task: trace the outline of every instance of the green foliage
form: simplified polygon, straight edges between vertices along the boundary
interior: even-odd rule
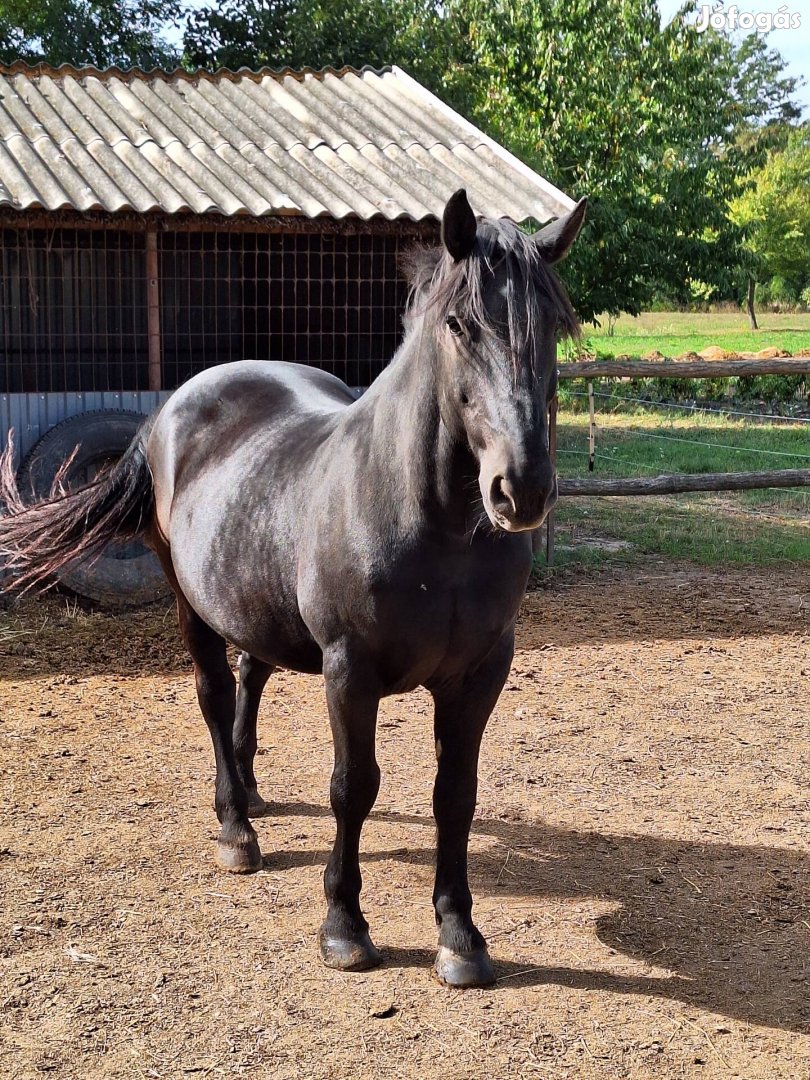
[[[317,0],[307,5],[297,0],[227,0],[224,4],[201,9],[190,16],[184,41],[186,62],[192,66],[239,68],[331,67],[400,64],[429,86],[440,85],[444,60],[450,45],[445,37],[448,27],[433,0]]]
[[[178,20],[181,8],[180,0],[31,0],[0,0],[0,62],[11,63],[21,59],[31,63],[90,65],[102,68],[110,66],[151,68],[156,66],[173,67],[178,57],[160,36],[166,23]]]
[[[755,166],[773,171],[776,157],[790,165],[795,155],[785,132],[798,113],[793,98],[797,81],[785,76],[783,59],[756,34],[739,42],[710,30],[698,35],[684,17],[695,9],[693,0],[663,29],[656,0],[311,0],[208,0],[208,5],[190,12],[184,39],[184,64],[211,68],[400,65],[569,194],[590,196],[589,222],[564,271],[583,318],[639,311],[659,295],[678,302],[734,294],[743,275],[765,259],[751,214],[730,222],[726,207],[733,196],[746,199],[739,180]],[[178,18],[183,0],[0,0],[0,59],[170,67],[175,58],[160,36],[161,26]],[[788,236],[791,252],[806,234],[802,225]],[[773,270],[793,283],[794,266]],[[796,296],[808,282],[794,281]]]
[[[739,176],[762,157],[764,136],[741,141],[739,134],[754,125],[767,130],[795,117],[795,81],[785,77],[783,59],[754,35],[738,44],[712,31],[700,35],[679,16],[662,30],[656,0],[327,0],[316,0],[312,6],[293,0],[229,0],[192,14],[185,39],[186,63],[210,66],[330,66],[397,63],[568,193],[591,197],[587,227],[565,270],[581,314],[588,320],[600,313],[637,312],[659,292],[685,303],[690,297],[690,282],[697,280],[708,293],[733,294],[745,257],[740,230],[727,219],[726,208]],[[691,0],[682,12],[695,10]]]
[[[769,375],[704,379],[672,378],[638,378],[623,380],[608,378],[594,380],[595,392],[615,395],[611,403],[616,404],[623,398],[655,402],[723,402],[764,403],[774,408],[807,401],[810,393],[810,383],[806,375]],[[560,400],[575,412],[586,408],[586,380],[565,380],[561,385]]]
[[[771,278],[770,299],[796,301],[801,293],[810,283],[810,126],[806,125],[791,132],[783,149],[770,150],[764,165],[752,175],[750,187],[734,200],[731,207],[731,218],[746,231],[746,245],[761,263],[760,277]]]
[[[789,403],[802,397],[807,401],[808,393],[808,378],[803,375],[763,375],[727,381],[736,383],[736,396],[742,400],[753,400],[770,402],[776,405]]]
[[[769,46],[765,35],[751,33],[736,45],[731,38],[725,38],[726,63],[731,71],[732,98],[738,102],[737,146],[747,153],[761,153],[784,144],[792,124],[800,120],[801,109],[793,98],[799,86],[799,79],[785,75],[785,64],[780,52]]]
[[[713,31],[699,35],[679,16],[661,30],[657,3],[647,0],[450,0],[449,7],[459,23],[469,53],[451,80],[476,120],[568,193],[591,196],[589,224],[565,271],[579,308],[586,320],[600,312],[640,311],[658,290],[681,302],[689,299],[689,282],[696,279],[728,296],[735,289],[743,256],[740,231],[727,219],[726,208],[739,176],[756,159],[757,145],[737,146],[737,133],[748,126],[792,116],[795,81],[778,77],[785,64],[756,40],[737,44]]]

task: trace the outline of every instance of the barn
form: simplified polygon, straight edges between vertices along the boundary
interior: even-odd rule
[[[572,201],[398,68],[173,73],[17,65],[0,68],[0,439],[13,426],[23,461],[24,486],[43,492],[58,461],[79,441],[87,448],[80,480],[132,430],[110,411],[146,414],[189,376],[211,365],[244,358],[292,360],[325,368],[355,387],[369,385],[397,348],[406,289],[398,259],[404,247],[437,237],[439,219],[449,194],[464,186],[477,213],[543,222],[571,208]]]
[[[294,360],[327,368],[354,386],[368,385],[397,347],[405,288],[397,260],[404,246],[434,236],[446,197],[464,185],[477,212],[544,221],[570,208],[570,200],[400,70],[173,73],[15,66],[0,71],[0,387],[3,425],[16,420],[25,451],[49,424],[72,413],[113,403],[149,408],[160,395],[207,366],[245,357]]]

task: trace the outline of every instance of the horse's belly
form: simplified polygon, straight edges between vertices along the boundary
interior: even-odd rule
[[[178,582],[187,600],[208,625],[234,646],[274,666],[316,675],[322,671],[323,659],[321,648],[313,639],[294,604],[278,604],[278,591],[259,589],[245,581],[218,581],[209,578],[204,590],[195,580]]]
[[[290,635],[289,628],[271,620],[259,627],[247,628],[223,626],[218,632],[239,648],[274,666],[308,674],[321,674],[323,666],[323,657],[320,647],[309,635]]]

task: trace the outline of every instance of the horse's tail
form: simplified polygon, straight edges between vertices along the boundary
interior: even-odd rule
[[[55,478],[48,498],[29,504],[24,503],[15,479],[13,432],[9,433],[7,446],[0,455],[0,501],[5,504],[0,519],[0,566],[8,572],[0,587],[0,591],[40,589],[68,565],[86,561],[98,555],[112,539],[130,539],[142,534],[151,521],[154,503],[153,481],[145,454],[144,432],[142,428],[122,457],[88,484],[73,491],[65,491],[64,478],[76,452],[62,465]]]

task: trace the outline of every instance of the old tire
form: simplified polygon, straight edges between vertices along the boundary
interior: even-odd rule
[[[99,410],[68,418],[47,432],[25,456],[17,475],[19,489],[24,501],[47,498],[58,469],[78,445],[79,449],[65,479],[69,487],[78,487],[92,480],[99,470],[121,456],[130,444],[144,418],[140,413],[122,410]],[[168,594],[169,586],[156,558],[139,540],[123,543],[112,543],[94,560],[69,567],[60,574],[59,581],[81,597],[110,604],[132,606],[148,603]]]

